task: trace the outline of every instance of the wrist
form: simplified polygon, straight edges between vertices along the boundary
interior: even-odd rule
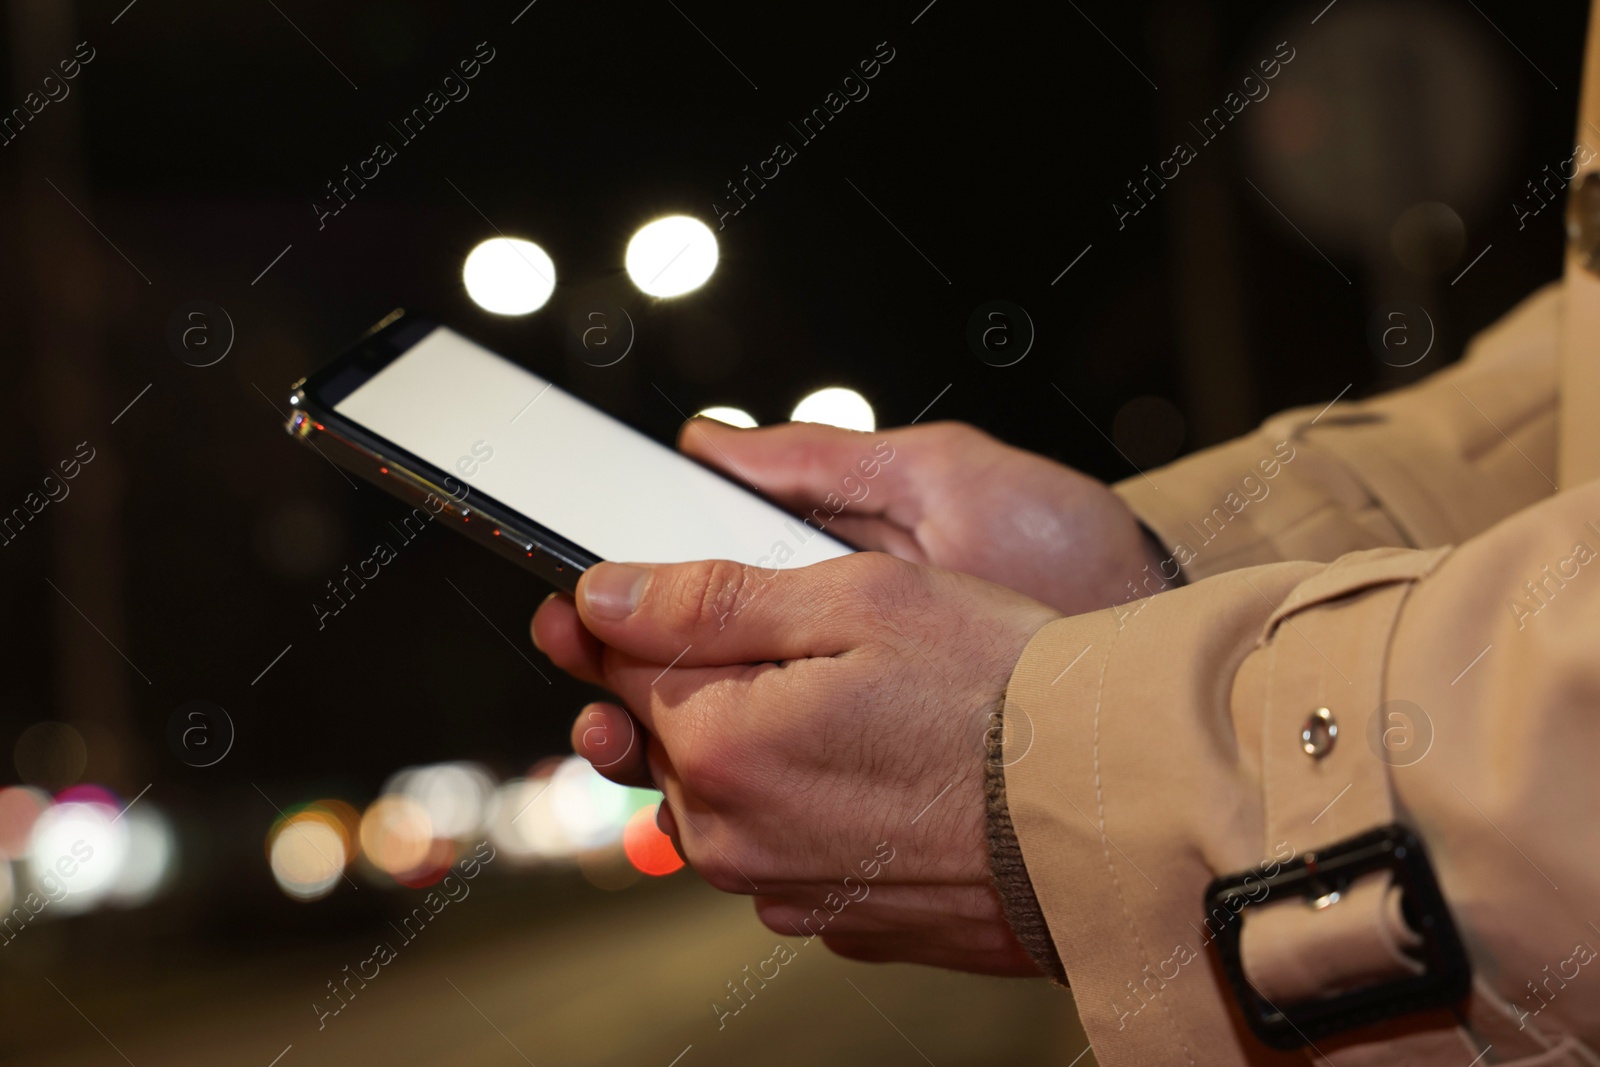
[[[1119,498],[1120,512],[1117,532],[1112,540],[1116,548],[1102,570],[1101,596],[1095,602],[1074,613],[1105,608],[1122,609],[1127,605],[1186,584],[1181,568],[1153,531]]]
[[[1042,974],[1064,984],[1067,980],[1063,964],[1052,939],[1026,867],[1006,800],[1003,702],[992,714],[986,737],[984,784],[986,814],[986,842],[992,879],[1006,921],[1018,942]]]
[[[1158,574],[1170,587],[1177,587],[1186,584],[1186,579],[1174,558],[1154,531],[1142,521],[1135,517],[1143,542],[1145,569]],[[1168,575],[1166,570],[1169,566],[1173,574]]]

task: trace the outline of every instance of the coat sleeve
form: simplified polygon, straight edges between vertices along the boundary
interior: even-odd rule
[[[1376,547],[1429,547],[1460,543],[1508,515],[1555,492],[1559,325],[1563,297],[1558,283],[1532,295],[1472,342],[1464,359],[1413,386],[1369,400],[1291,410],[1271,418],[1255,432],[1118,484],[1115,488],[1170,554],[1164,578],[1195,580],[1243,566],[1286,560],[1329,561],[1347,552]]]
[[[1382,1034],[1316,1042],[1334,1064],[1468,1062],[1498,1025],[1492,1062],[1516,1062],[1514,1043],[1549,1052],[1539,1063],[1594,1063],[1578,1046],[1600,1049],[1600,775],[1600,481],[1543,500],[1453,549],[1369,549],[1327,563],[1289,562],[1242,568],[1140,602],[1136,611],[1109,610],[1057,620],[1035,636],[1015,669],[1005,697],[1002,756],[989,767],[1000,786],[1023,872],[995,869],[1008,913],[1042,918],[1053,951],[1034,951],[1047,970],[1058,956],[1101,1064],[1307,1062],[1265,1049],[1244,1027],[1218,959],[1202,895],[1212,878],[1314,851],[1370,828],[1368,813],[1388,810],[1422,837],[1474,968],[1473,1026],[1457,1029],[1457,1019],[1420,1017]],[[1318,912],[1295,900],[1258,909],[1289,921],[1245,968],[1286,998],[1313,988],[1369,950],[1405,957],[1409,934],[1398,910],[1375,906],[1365,933],[1340,918],[1360,917],[1360,902],[1342,901]],[[1327,708],[1339,731],[1324,759],[1306,753],[1300,730],[1318,708]],[[1246,939],[1259,911],[1245,908]]]

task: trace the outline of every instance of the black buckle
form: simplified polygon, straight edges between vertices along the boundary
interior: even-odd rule
[[[1217,878],[1206,889],[1207,922],[1216,919],[1220,926],[1215,939],[1221,961],[1249,1027],[1265,1045],[1283,1049],[1299,1048],[1325,1037],[1401,1015],[1448,1006],[1466,997],[1471,991],[1471,966],[1419,837],[1397,822],[1286,862],[1270,877],[1260,868]],[[1240,953],[1243,909],[1253,903],[1280,901],[1297,896],[1310,902],[1339,898],[1357,878],[1387,868],[1402,890],[1405,919],[1423,940],[1417,956],[1424,966],[1422,973],[1324,998],[1277,1006],[1262,997],[1245,976]]]

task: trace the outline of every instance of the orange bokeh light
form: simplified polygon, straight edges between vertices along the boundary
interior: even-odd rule
[[[353,860],[358,848],[361,814],[349,803],[336,798],[325,798],[306,805],[303,810],[315,813],[336,824],[344,839],[347,852]]]
[[[653,876],[663,876],[672,873],[685,866],[670,838],[656,826],[657,806],[639,809],[630,818],[623,833],[623,847],[628,860],[642,873]]]
[[[371,804],[361,818],[359,836],[362,851],[375,866],[391,876],[412,871],[427,861],[433,848],[432,824],[425,810],[414,800],[404,796],[388,795],[379,798]]]

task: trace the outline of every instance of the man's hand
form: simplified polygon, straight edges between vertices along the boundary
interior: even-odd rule
[[[1147,563],[1154,573],[1160,559],[1129,508],[1105,484],[1045,458],[1006,445],[961,423],[939,423],[867,434],[817,424],[793,423],[752,430],[736,429],[704,417],[688,421],[680,435],[680,448],[695,458],[755,487],[801,516],[824,515],[843,504],[825,528],[858,547],[887,552],[907,560],[971,574],[1010,587],[1069,615],[1104,608],[1130,600]],[[874,448],[883,441],[893,449],[887,462]]]
[[[533,619],[535,642],[558,666],[615,692],[633,715],[612,704],[589,705],[573,726],[573,746],[608,776],[631,785],[651,782],[666,793],[660,820],[690,864],[718,889],[753,895],[763,923],[785,936],[820,934],[833,950],[856,959],[912,961],[993,974],[1039,973],[1010,931],[991,885],[985,842],[984,735],[1024,645],[1057,612],[1007,589],[968,576],[917,566],[878,553],[863,553],[795,570],[773,571],[721,561],[647,567],[602,563],[585,572],[573,597],[547,599]]]

